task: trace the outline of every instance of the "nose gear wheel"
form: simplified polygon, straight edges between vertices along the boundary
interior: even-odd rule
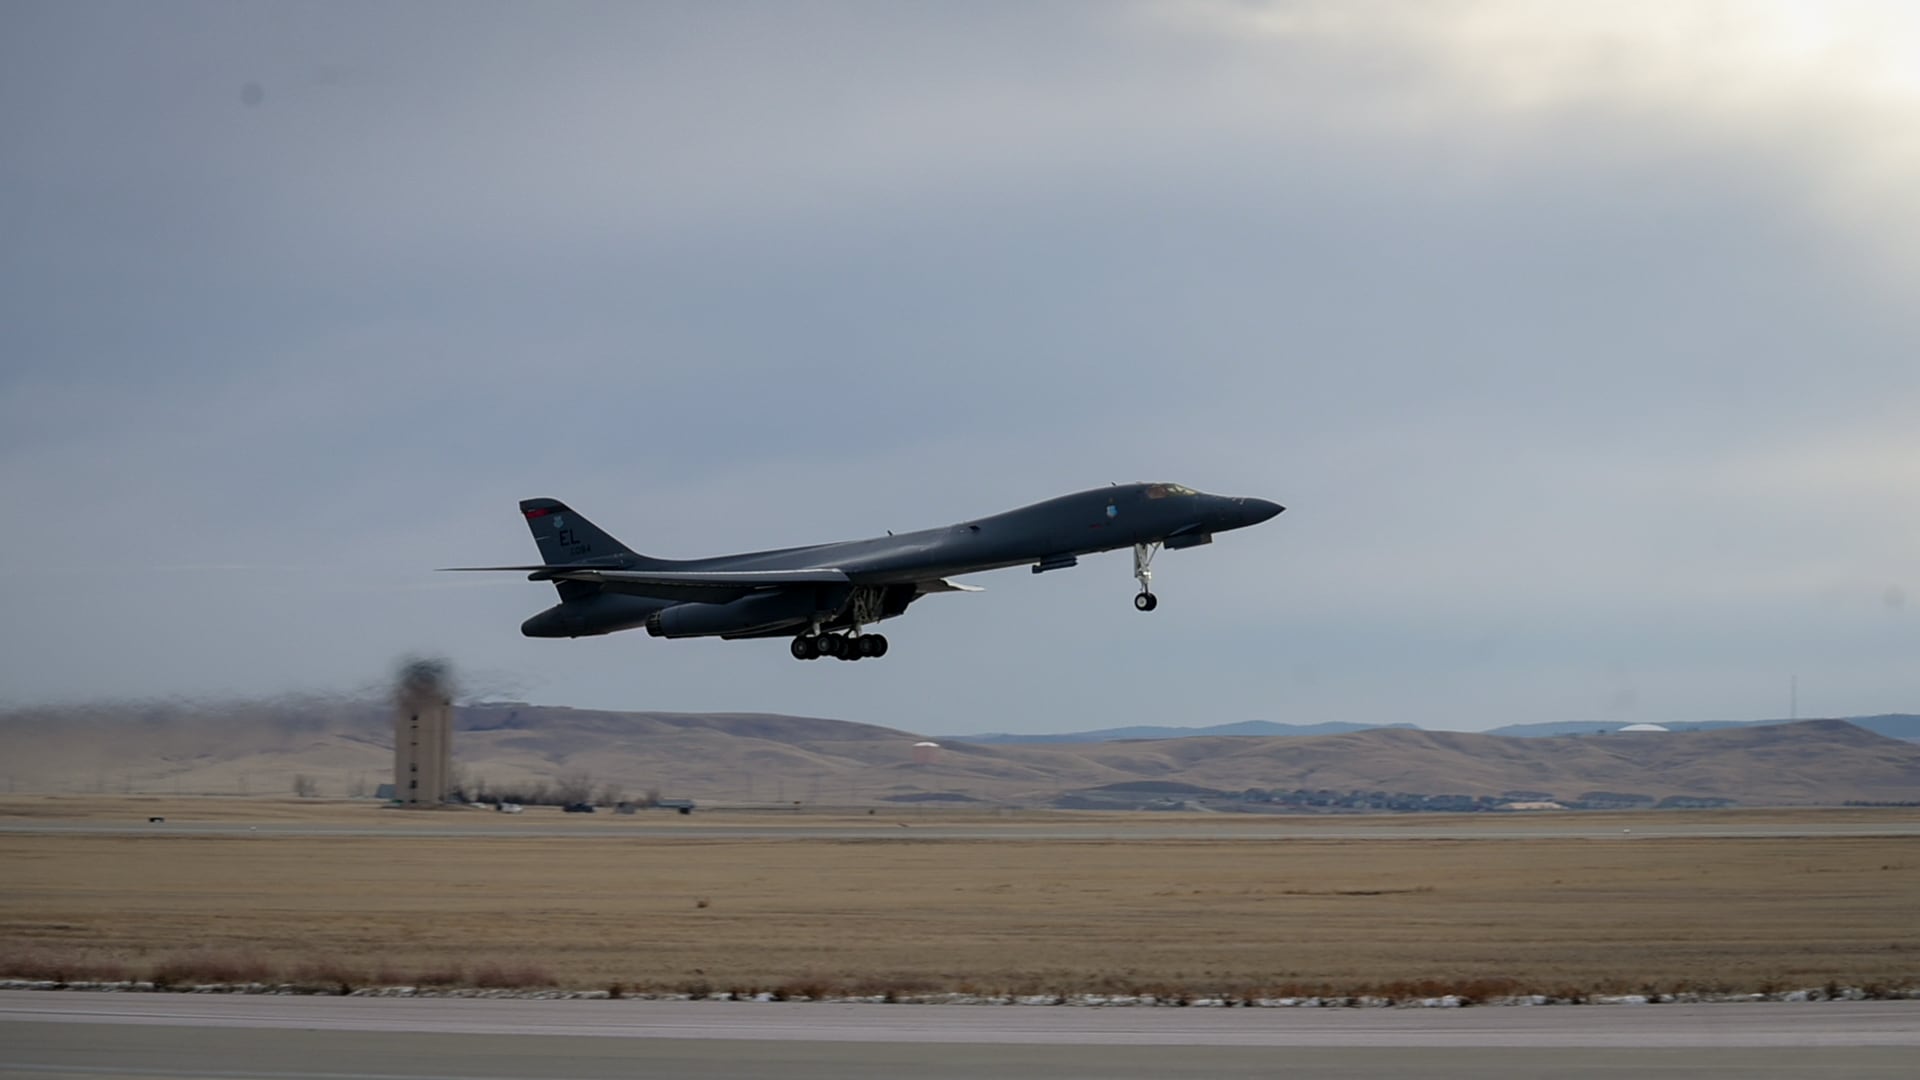
[[[1133,550],[1134,574],[1140,586],[1140,592],[1134,597],[1134,605],[1137,610],[1148,613],[1157,607],[1157,597],[1151,592],[1151,562],[1162,546],[1160,542],[1134,544]]]

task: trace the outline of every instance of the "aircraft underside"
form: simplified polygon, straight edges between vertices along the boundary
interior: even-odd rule
[[[922,594],[908,587],[903,595],[900,586],[856,586],[844,607],[830,618],[813,619],[792,641],[789,652],[797,660],[811,660],[827,657],[850,661],[885,656],[890,646],[885,635],[865,632],[864,627],[902,613],[907,605]],[[1151,562],[1162,546],[1161,542],[1133,544],[1134,574],[1140,588],[1134,599],[1135,609],[1145,613],[1157,609],[1157,597],[1151,590]],[[790,628],[772,628],[722,636],[728,639],[776,637],[792,632]],[[1075,566],[1076,556],[1033,564],[1032,572],[1038,573]]]
[[[851,587],[837,607],[815,608],[804,618],[786,620],[777,625],[757,626],[716,635],[728,640],[793,636],[790,652],[796,659],[809,660],[824,657],[852,660],[885,656],[889,646],[885,636],[867,632],[865,628],[903,613],[921,594],[914,585],[890,585],[858,585]],[[653,633],[656,622],[665,624],[665,611],[658,620],[649,620],[648,629]],[[816,597],[807,597],[805,602],[816,603]]]

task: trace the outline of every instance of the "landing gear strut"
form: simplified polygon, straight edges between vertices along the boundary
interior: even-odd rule
[[[793,639],[790,649],[792,656],[799,660],[812,660],[825,656],[849,661],[885,656],[888,650],[887,638],[879,634],[853,633],[849,634],[822,633],[800,635]]]
[[[875,623],[886,617],[886,586],[858,586],[853,589],[845,607],[833,612],[817,612],[807,629],[793,639],[789,650],[796,660],[811,660],[826,656],[850,661],[884,656],[888,650],[887,638],[879,634],[864,633],[861,627]],[[852,626],[844,632],[829,632],[823,628],[823,622],[842,617]]]
[[[1154,556],[1161,548],[1160,542],[1134,544],[1134,574],[1140,585],[1140,592],[1134,597],[1134,605],[1138,611],[1147,612],[1154,610],[1157,606],[1157,598],[1151,591],[1151,581],[1152,575],[1150,566]]]

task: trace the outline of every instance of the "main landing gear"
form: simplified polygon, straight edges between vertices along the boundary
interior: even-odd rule
[[[824,656],[850,661],[884,656],[888,650],[888,640],[881,634],[804,634],[793,639],[790,648],[791,655],[797,660],[813,660]]]
[[[1137,610],[1144,612],[1153,611],[1157,606],[1157,598],[1150,590],[1152,576],[1150,566],[1154,556],[1161,548],[1161,543],[1155,542],[1134,545],[1134,574],[1140,585],[1140,592],[1134,597],[1134,605]]]

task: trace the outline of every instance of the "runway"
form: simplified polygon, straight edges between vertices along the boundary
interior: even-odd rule
[[[556,1076],[596,1080],[645,1074],[781,1080],[912,1076],[917,1080],[975,1077],[1270,1077],[1274,1075],[1472,1077],[1671,1075],[1741,1077],[1908,1076],[1920,1047],[1920,1002],[1399,1009],[1208,1009],[279,997],[0,991],[0,1076],[62,1078],[211,1077],[271,1080],[424,1080]]]

